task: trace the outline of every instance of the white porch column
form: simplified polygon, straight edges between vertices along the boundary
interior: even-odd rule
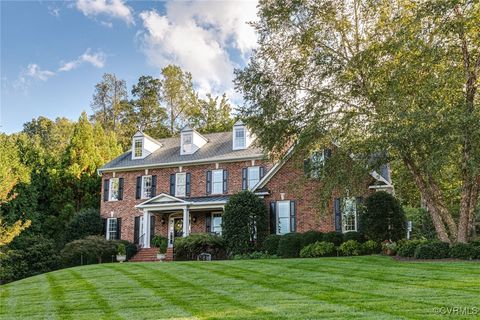
[[[188,207],[184,207],[183,210],[183,237],[184,237],[188,236],[189,232],[190,217],[189,213],[189,209]]]
[[[144,233],[143,244],[143,248],[150,248],[150,218],[151,214],[146,210],[145,209],[143,216],[143,227]]]

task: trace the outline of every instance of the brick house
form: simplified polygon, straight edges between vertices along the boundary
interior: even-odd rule
[[[169,247],[173,247],[175,237],[184,237],[192,233],[207,232],[221,234],[221,222],[224,206],[231,195],[243,190],[251,190],[264,200],[270,211],[270,232],[280,234],[313,230],[347,232],[357,230],[356,198],[377,189],[392,190],[388,166],[384,166],[379,173],[373,171],[365,182],[365,193],[346,198],[335,198],[333,194],[328,215],[319,215],[315,192],[319,182],[315,177],[315,170],[304,171],[307,163],[311,169],[319,166],[332,154],[330,149],[321,150],[307,159],[288,151],[283,159],[277,163],[268,162],[264,153],[254,143],[254,138],[244,124],[240,121],[234,125],[232,132],[214,133],[203,135],[188,127],[182,130],[179,137],[156,140],[139,131],[133,136],[131,149],[99,169],[102,179],[101,215],[105,223],[105,234],[108,239],[124,239],[138,244],[144,248],[149,248],[152,237],[159,234],[168,238]]]

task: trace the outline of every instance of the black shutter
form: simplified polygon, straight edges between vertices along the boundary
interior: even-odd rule
[[[137,244],[138,244],[139,237],[140,221],[140,216],[138,216],[134,218],[134,243]]]
[[[186,187],[185,185],[186,195],[187,197],[190,196],[191,190],[191,173],[186,173]]]
[[[122,220],[121,218],[117,218],[116,220],[117,222],[116,239],[119,240],[121,239],[121,220]]]
[[[246,190],[248,187],[248,168],[243,168],[242,171],[242,190]]]
[[[136,178],[136,199],[141,199],[141,191],[142,177],[140,176]]]
[[[109,179],[105,179],[104,182],[104,192],[103,199],[104,201],[108,201],[109,199]]]
[[[106,218],[102,218],[102,223],[103,225],[101,233],[102,236],[106,236],[107,220]]]
[[[342,225],[341,208],[340,203],[341,199],[340,198],[336,198],[334,202],[334,211],[335,227],[335,231],[340,232],[342,231]]]
[[[152,240],[155,235],[155,223],[156,217],[155,215],[151,215],[150,218],[150,241],[152,241]]]
[[[271,203],[270,201],[270,233],[272,234],[276,234],[276,224],[277,226],[276,219],[276,204],[273,200]]]
[[[157,177],[158,176],[154,175],[152,177],[151,193],[151,197],[155,197],[156,195],[157,181]]]
[[[294,201],[290,201],[290,232],[296,232],[296,202]]]
[[[311,167],[311,159],[309,158],[310,159],[305,159],[304,162],[304,175],[308,177],[310,177]]]
[[[119,178],[119,185],[118,196],[118,200],[123,200],[124,181],[124,178]]]
[[[259,177],[261,180],[264,176],[265,172],[265,168],[262,166],[260,166],[259,169]]]
[[[211,183],[212,177],[212,173],[210,170],[206,172],[206,194],[211,194],[212,187]]]
[[[170,177],[170,195],[175,196],[175,174],[171,174]]]
[[[227,170],[223,170],[223,193],[227,193],[228,191],[228,172]]]
[[[211,214],[212,213],[208,212],[205,215],[206,227],[206,232],[209,233],[211,232]]]

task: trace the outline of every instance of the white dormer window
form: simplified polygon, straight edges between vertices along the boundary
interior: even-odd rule
[[[141,158],[143,155],[143,139],[141,138],[139,139],[134,139],[134,158]]]
[[[186,133],[182,135],[182,147],[183,153],[188,154],[192,153],[192,134],[190,133]]]
[[[245,149],[246,147],[246,131],[245,127],[237,127],[239,128],[234,128],[234,134],[233,149]]]
[[[193,154],[199,150],[203,146],[207,143],[207,139],[200,134],[198,132],[187,126],[182,129],[181,133],[180,144],[180,155],[189,155]]]

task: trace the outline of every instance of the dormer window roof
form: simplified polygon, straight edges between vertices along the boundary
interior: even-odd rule
[[[186,125],[181,131],[180,146],[180,155],[188,155],[193,154],[206,144],[209,141],[199,133],[193,129]]]
[[[138,131],[132,138],[132,150],[131,154],[132,160],[143,159],[151,154],[161,147],[161,143],[152,138],[140,131]]]

